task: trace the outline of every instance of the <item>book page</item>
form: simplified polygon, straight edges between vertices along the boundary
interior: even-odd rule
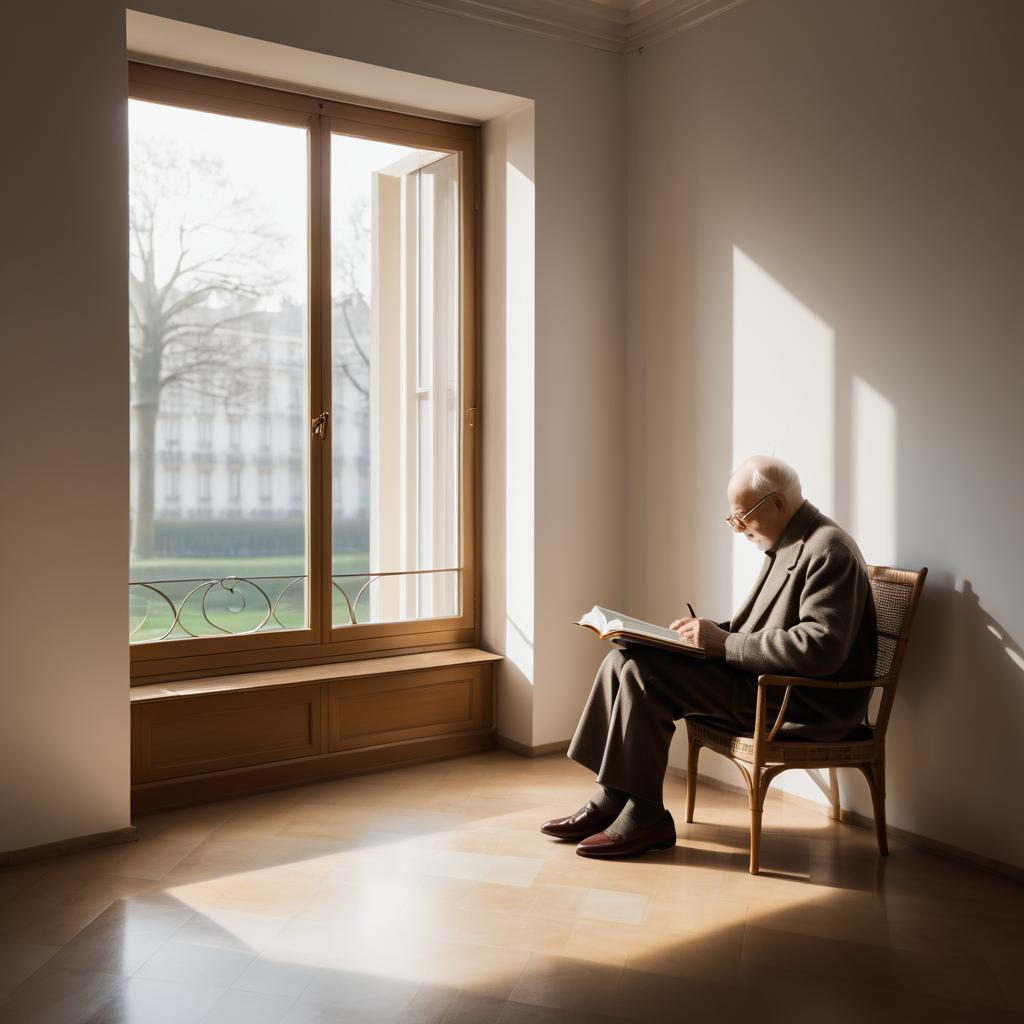
[[[579,620],[579,624],[595,629],[603,639],[613,634],[630,634],[640,637],[644,637],[693,650],[704,650],[698,645],[687,643],[673,630],[612,610],[596,606]]]
[[[608,621],[606,611],[600,607],[595,605],[590,611],[586,613],[577,620],[577,624],[591,628],[601,635],[605,629]]]
[[[672,642],[683,643],[682,638],[674,630],[628,616],[618,616],[618,620],[614,628],[626,631],[654,637]]]

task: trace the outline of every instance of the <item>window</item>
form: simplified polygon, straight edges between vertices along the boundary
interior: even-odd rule
[[[260,468],[258,480],[259,486],[259,498],[260,502],[265,504],[271,502],[273,495],[273,486],[272,471],[268,468]]]
[[[172,381],[165,386],[162,390],[161,399],[161,410],[165,416],[172,412],[180,411],[183,406],[182,390],[180,386],[176,381]]]
[[[162,419],[161,423],[164,446],[167,448],[176,448],[180,445],[181,437],[181,417],[173,415],[167,415]]]
[[[164,469],[164,496],[167,503],[177,504],[180,500],[180,482],[181,478],[180,467],[176,466],[169,466]]]
[[[474,642],[476,629],[474,503],[474,236],[477,129],[134,64],[131,68],[130,322],[133,418],[130,590],[133,679],[230,666],[230,655],[243,652],[249,669],[348,652],[364,654]],[[196,490],[181,519],[180,464],[196,463]],[[178,437],[163,461],[153,459],[152,439]],[[165,473],[164,502],[153,501],[154,476]]]
[[[197,419],[197,443],[199,448],[204,449],[210,449],[213,444],[213,421],[211,417],[207,416],[202,416]]]

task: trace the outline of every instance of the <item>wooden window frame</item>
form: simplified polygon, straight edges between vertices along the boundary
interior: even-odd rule
[[[189,678],[479,645],[478,500],[477,390],[479,181],[479,128],[137,63],[129,61],[129,96],[135,99],[308,129],[309,246],[309,365],[308,398],[311,421],[331,407],[330,168],[331,132],[457,154],[460,162],[461,426],[460,441],[460,615],[334,627],[332,620],[331,581],[331,432],[310,441],[308,534],[307,538],[308,626],[302,629],[129,644],[132,685]]]

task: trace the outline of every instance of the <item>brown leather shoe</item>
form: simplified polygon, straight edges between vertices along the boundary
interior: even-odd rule
[[[593,803],[589,802],[572,815],[547,821],[541,827],[542,833],[556,838],[578,840],[591,836],[612,824],[618,814],[602,814]]]
[[[673,848],[676,843],[676,831],[674,821],[669,811],[666,810],[663,818],[653,826],[633,830],[625,835],[606,830],[585,839],[576,847],[576,854],[586,857],[623,857],[641,854],[651,850],[661,850]]]

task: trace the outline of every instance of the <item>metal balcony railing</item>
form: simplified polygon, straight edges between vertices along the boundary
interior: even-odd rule
[[[153,642],[170,639],[242,635],[303,627],[305,621],[305,575],[175,579],[129,582],[129,642]],[[349,621],[334,625],[357,625],[361,602],[371,584],[382,579],[462,572],[458,567],[420,570],[339,573],[331,576],[332,591],[341,596]],[[297,624],[285,621],[290,604],[292,614],[302,618]],[[349,591],[355,582],[362,581],[353,597]]]

